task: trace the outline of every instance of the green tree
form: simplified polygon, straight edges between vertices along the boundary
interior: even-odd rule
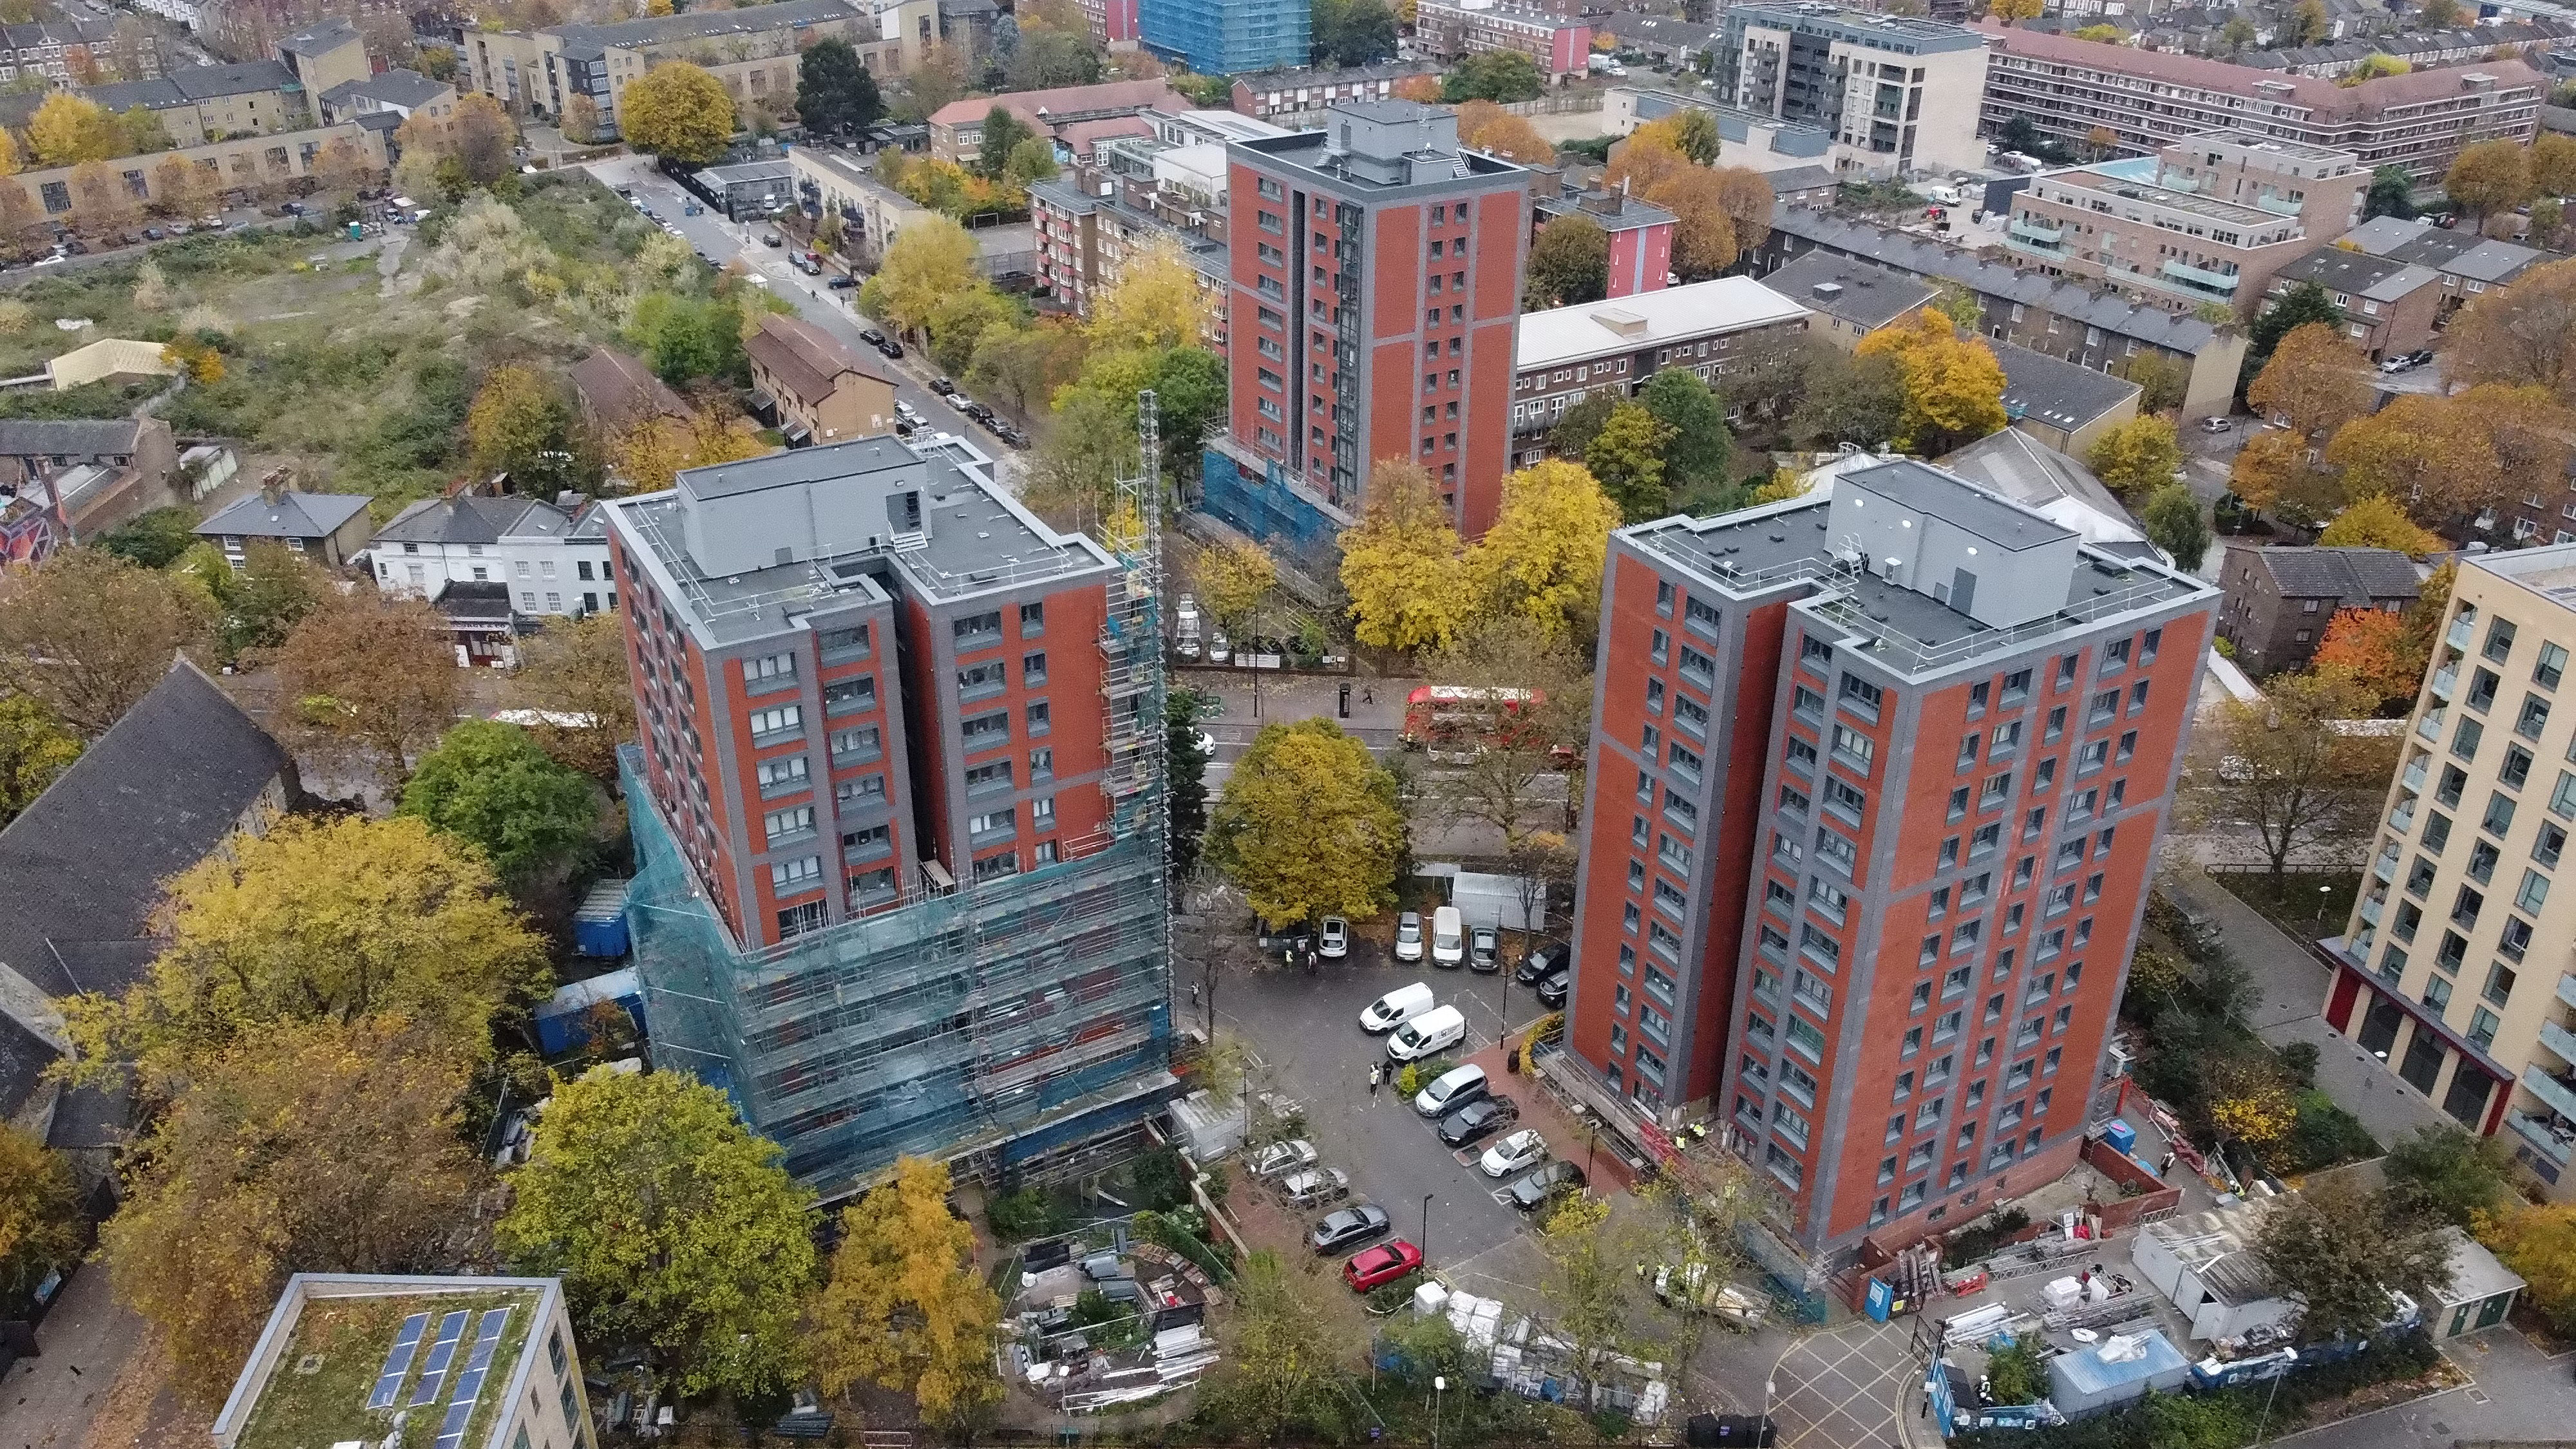
[[[1893,357],[1854,357],[1825,345],[1811,350],[1803,375],[1804,385],[1785,424],[1790,437],[1804,445],[1827,449],[1844,442],[1875,449],[1892,445],[1904,414],[1905,394],[1900,368]]]
[[[1405,834],[1395,778],[1373,760],[1365,745],[1325,718],[1265,726],[1231,770],[1211,819],[1206,844],[1208,858],[1234,882],[1263,922],[1274,927],[1309,922],[1328,914],[1359,920],[1374,918],[1393,900],[1394,867]]]
[[[1061,173],[1052,142],[1042,137],[1033,136],[1015,145],[1006,160],[1003,179],[1013,185],[1023,187],[1032,182],[1052,179]]]
[[[83,548],[59,552],[34,567],[0,570],[0,687],[38,699],[82,736],[95,739],[164,678],[176,653],[204,642],[213,610],[202,590],[174,574],[142,568],[103,551]]]
[[[2193,742],[2202,755],[2200,774],[2212,813],[2222,822],[2252,829],[2277,881],[2291,856],[2319,846],[2336,846],[2371,828],[2380,799],[2374,787],[2383,784],[2395,762],[2390,741],[2345,735],[2334,727],[2340,722],[2368,716],[2377,703],[2363,686],[2335,675],[2279,675],[2267,683],[2268,696],[2251,701],[2221,700],[2214,726],[2203,724]]]
[[[598,834],[599,804],[594,786],[580,774],[555,761],[520,727],[491,720],[466,720],[456,725],[422,758],[404,790],[399,811],[480,850],[504,883],[520,884],[544,873],[574,865]]]
[[[224,615],[220,633],[222,650],[227,660],[279,647],[301,620],[335,596],[330,576],[303,554],[274,542],[254,542],[246,549],[243,569],[236,575],[226,566],[218,596]]]
[[[1725,405],[1695,373],[1681,368],[1666,368],[1656,372],[1639,394],[1638,401],[1671,431],[1665,446],[1666,481],[1677,501],[1698,491],[1725,485],[1734,445],[1725,420]]]
[[[1586,455],[1593,440],[1607,423],[1619,401],[1610,391],[1586,393],[1557,416],[1546,437],[1548,451],[1555,456],[1580,459]]]
[[[2128,359],[2116,372],[2141,386],[2141,396],[2138,406],[2141,413],[2162,414],[2177,412],[2186,399],[2191,372],[2190,364],[2171,356],[2153,351],[2143,351]]]
[[[49,1274],[77,1262],[82,1249],[79,1206],[73,1178],[65,1162],[38,1139],[0,1121],[0,1300],[22,1302]]]
[[[395,1015],[295,1022],[220,1047],[211,1042],[158,1082],[172,1096],[126,1162],[126,1201],[101,1230],[101,1250],[118,1295],[155,1325],[174,1357],[180,1389],[199,1405],[219,1404],[292,1272],[414,1273],[444,1271],[458,1260],[460,1233],[489,1181],[467,1138],[460,1108],[475,1056],[451,1036]]]
[[[2300,46],[2322,45],[2329,33],[2329,21],[2323,0],[2300,0],[2291,13],[2291,32]]]
[[[166,943],[144,977],[117,997],[86,995],[65,1003],[68,1032],[90,1065],[135,1061],[155,1071],[236,1040],[256,1040],[286,1023],[399,1014],[478,1061],[490,1051],[490,1023],[497,1012],[526,1003],[550,984],[543,945],[501,895],[491,870],[478,855],[436,837],[421,820],[347,817],[317,821],[285,816],[257,835],[245,834],[168,883],[161,911]]]
[[[2446,1124],[2420,1128],[2390,1146],[2382,1162],[2389,1213],[2399,1221],[2429,1225],[2444,1224],[2465,1230],[2514,1201],[2511,1159],[2498,1142]]]
[[[1356,68],[1393,59],[1398,47],[1398,18],[1382,0],[1314,0],[1311,10],[1311,35],[1315,64]]]
[[[1470,55],[1443,78],[1443,99],[1451,104],[1477,99],[1506,103],[1536,99],[1544,90],[1544,81],[1533,59],[1517,51],[1492,50]]]
[[[623,136],[633,146],[655,156],[699,167],[711,163],[723,154],[736,130],[735,106],[724,85],[704,69],[685,61],[667,61],[651,66],[646,73],[629,84],[618,99],[618,119]]]
[[[800,54],[796,106],[799,119],[810,131],[820,134],[854,135],[876,121],[883,112],[882,101],[876,81],[847,40],[829,36],[806,47]]]
[[[1013,112],[1004,106],[996,105],[989,109],[982,123],[981,141],[977,163],[978,173],[990,179],[999,179],[1006,174],[1011,153],[1023,142],[1035,138],[1035,132]]]
[[[2403,165],[2391,164],[2378,167],[2373,172],[2366,196],[2364,218],[2388,216],[2400,219],[2411,219],[2418,214],[2412,200],[2414,187],[2411,172]]]
[[[1609,252],[1607,235],[1596,221],[1578,213],[1568,213],[1548,220],[1530,247],[1524,286],[1524,309],[1533,310],[1598,301],[1606,294]]]
[[[701,379],[733,379],[746,373],[742,349],[742,319],[739,309],[729,298],[693,297],[657,290],[637,300],[626,330],[626,338],[637,346],[658,377],[677,386]]]
[[[2106,432],[2088,452],[2087,463],[2104,484],[2123,497],[2142,499],[2175,480],[2183,465],[2183,456],[2173,423],[2155,415],[2142,415]]]
[[[1559,1199],[1541,1229],[1540,1248],[1553,1268],[1545,1294],[1555,1313],[1555,1329],[1571,1343],[1575,1371],[1591,1379],[1601,1358],[1613,1350],[1627,1330],[1637,1254],[1616,1239],[1624,1236],[1607,1230],[1609,1204],[1587,1194],[1572,1191]]]
[[[508,1176],[514,1200],[496,1225],[496,1240],[515,1271],[562,1278],[578,1331],[588,1341],[650,1344],[681,1395],[773,1396],[802,1373],[799,1316],[816,1274],[817,1256],[806,1218],[811,1196],[780,1167],[781,1148],[745,1129],[722,1092],[679,1072],[626,1075],[601,1067],[557,1086],[523,1167]]]
[[[930,355],[944,373],[968,372],[977,342],[989,328],[1018,324],[1020,310],[990,286],[974,286],[952,293],[933,310],[926,322]]]
[[[2345,316],[2322,287],[2313,282],[2300,282],[2260,311],[2248,329],[2248,346],[2238,385],[2239,396],[2261,374],[2275,349],[2290,332],[2303,325],[2320,322],[2339,328]]]
[[[1015,91],[1038,90],[1094,84],[1102,79],[1104,67],[1102,47],[1086,33],[1051,28],[1026,31],[1003,71],[1005,88]]]
[[[2238,54],[2257,41],[2259,33],[2254,25],[2242,15],[2233,15],[2221,31],[2221,37],[2231,55]]]
[[[571,482],[577,423],[572,407],[547,374],[529,365],[514,363],[495,368],[487,375],[468,412],[465,429],[473,467],[483,474],[507,472],[526,483],[567,485]]]
[[[1701,166],[1714,166],[1720,154],[1722,139],[1715,117],[1703,108],[1689,107],[1675,113],[1671,120],[1670,137],[1677,149],[1692,162]]]
[[[1937,285],[1935,297],[1929,305],[1951,319],[1955,326],[1964,334],[1973,335],[1982,327],[1983,308],[1975,293],[1957,282],[1943,281]]]
[[[2031,1332],[2015,1336],[2009,1345],[1990,1354],[1988,1368],[1994,1403],[2001,1405],[2023,1405],[2033,1403],[2046,1395],[2050,1387],[2045,1365],[2046,1341],[2039,1333]]]
[[[2148,539],[2172,557],[2177,567],[2187,571],[2197,571],[2213,538],[2209,522],[2186,484],[2171,481],[2149,494],[2142,508],[2141,517]]]
[[[1004,1303],[975,1271],[975,1234],[946,1204],[952,1181],[946,1165],[908,1156],[897,1158],[893,1178],[841,1213],[841,1238],[831,1257],[828,1280],[814,1302],[807,1344],[823,1391],[835,1395],[863,1380],[912,1394],[926,1420],[956,1430],[969,1429],[1002,1399],[1003,1385],[994,1370],[996,1338]]]
[[[25,694],[0,695],[0,827],[22,813],[82,751],[82,743],[41,700]]]
[[[2297,1334],[2301,1343],[2376,1333],[2392,1313],[2392,1289],[2425,1303],[2452,1280],[2446,1241],[2437,1230],[2389,1220],[2386,1201],[2341,1182],[2311,1182],[2305,1190],[2276,1199],[2259,1224],[2250,1250],[2275,1289],[2299,1305]]]
[[[1666,516],[1669,511],[1669,494],[1664,477],[1664,453],[1673,436],[1673,429],[1639,402],[1620,401],[1584,453],[1583,462],[1629,524]]]
[[[1293,1277],[1274,1254],[1265,1250],[1250,1254],[1232,1288],[1235,1303],[1219,1331],[1222,1359],[1198,1394],[1202,1408],[1245,1440],[1262,1443],[1343,1442],[1348,1436],[1349,1386],[1334,1333],[1318,1309],[1311,1287]]]
[[[1166,349],[1156,364],[1153,383],[1156,394],[1158,427],[1165,467],[1175,477],[1197,477],[1204,437],[1224,420],[1229,390],[1224,360],[1215,353],[1192,345]]]
[[[1175,889],[1195,873],[1207,822],[1207,788],[1204,776],[1211,757],[1201,740],[1198,711],[1211,696],[1187,686],[1175,686],[1166,696],[1168,775],[1169,844]]]
[[[145,568],[157,569],[166,567],[197,542],[193,529],[197,520],[194,510],[176,506],[151,509],[101,536],[97,543],[102,550]]]

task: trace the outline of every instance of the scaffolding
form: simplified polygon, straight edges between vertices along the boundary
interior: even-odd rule
[[[755,951],[736,950],[642,778],[640,753],[629,747],[622,761],[639,863],[629,916],[657,1067],[687,1071],[726,1090],[752,1127],[782,1144],[787,1170],[831,1199],[865,1189],[902,1154],[941,1158],[960,1179],[1048,1178],[1129,1139],[1179,1085],[1169,1072],[1171,926],[1160,603],[1161,507],[1155,408],[1151,392],[1140,395],[1140,468],[1116,483],[1122,519],[1106,542],[1115,562],[1101,634],[1107,823],[1083,840],[1063,842],[1060,862],[994,880],[910,889],[897,905]]]

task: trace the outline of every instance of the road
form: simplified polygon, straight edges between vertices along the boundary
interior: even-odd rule
[[[643,156],[618,156],[587,163],[583,169],[610,187],[628,187],[694,247],[721,267],[738,260],[796,308],[798,315],[888,370],[895,377],[897,398],[919,413],[932,431],[958,434],[997,460],[997,476],[1014,493],[1019,492],[1023,456],[946,403],[927,386],[935,365],[912,348],[901,361],[885,359],[859,333],[874,324],[855,309],[856,289],[830,290],[824,278],[808,277],[790,265],[791,250],[764,246],[757,239],[768,227],[733,223],[711,210],[685,216],[684,205],[694,200]]]

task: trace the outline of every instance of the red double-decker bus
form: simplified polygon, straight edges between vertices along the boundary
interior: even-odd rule
[[[1544,694],[1534,690],[1462,686],[1425,685],[1409,692],[1399,742],[1408,748],[1423,749],[1435,763],[1454,764],[1473,762],[1492,741],[1502,738],[1509,721],[1544,702]]]

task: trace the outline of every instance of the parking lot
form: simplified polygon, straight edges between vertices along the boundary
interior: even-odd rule
[[[1359,938],[1345,961],[1324,963],[1318,976],[1273,965],[1224,975],[1216,1004],[1220,1027],[1240,1037],[1257,1060],[1254,1084],[1300,1101],[1323,1164],[1348,1173],[1354,1199],[1379,1203],[1393,1218],[1394,1233],[1425,1247],[1428,1264],[1454,1286],[1526,1303],[1545,1270],[1530,1220],[1491,1196],[1500,1183],[1485,1177],[1472,1161],[1463,1164],[1390,1084],[1369,1093],[1369,1065],[1383,1060],[1384,1038],[1367,1036],[1358,1026],[1358,1013],[1381,994],[1415,980],[1431,984],[1441,1004],[1457,1006],[1467,1020],[1467,1040],[1440,1059],[1460,1063],[1480,1052],[1493,1059],[1501,1034],[1543,1014],[1531,988],[1512,984],[1509,971],[1490,976],[1390,961],[1377,943]],[[1554,1117],[1533,1108],[1534,1086],[1525,1078],[1501,1078],[1498,1062],[1490,1066],[1499,1091],[1522,1104],[1525,1124],[1547,1128]],[[1587,1144],[1553,1128],[1547,1133],[1552,1153],[1582,1161]]]

